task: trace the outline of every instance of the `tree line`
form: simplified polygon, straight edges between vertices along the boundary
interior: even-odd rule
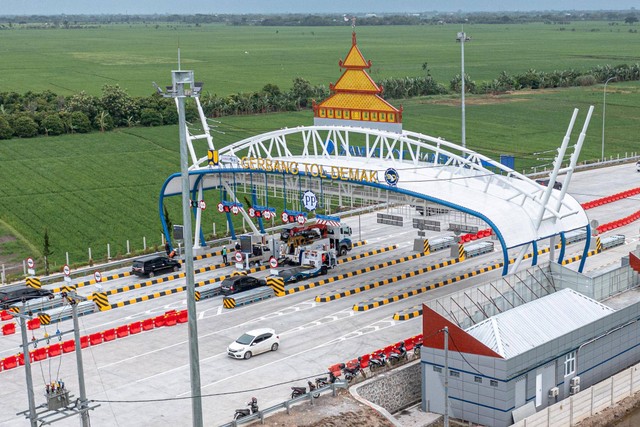
[[[179,121],[174,101],[157,93],[144,97],[133,97],[117,85],[104,85],[101,96],[93,96],[83,92],[65,97],[48,90],[40,93],[28,92],[21,94],[14,92],[0,92],[0,139],[25,138],[97,131],[105,132],[116,128],[138,126],[158,126],[175,124]],[[293,111],[310,108],[314,99],[319,103],[330,95],[329,89],[323,85],[315,86],[303,78],[295,77],[291,89],[284,91],[274,84],[266,84],[261,91],[220,96],[207,92],[200,95],[201,105],[206,116],[212,118],[223,116]],[[496,94],[526,89],[536,89],[594,85],[612,78],[616,81],[640,81],[640,63],[630,65],[624,64],[615,66],[607,65],[594,67],[584,72],[573,69],[548,72],[531,69],[522,73],[510,74],[503,70],[496,79],[477,83],[465,74],[465,91],[474,94]],[[388,99],[404,99],[421,96],[456,94],[461,90],[461,75],[454,76],[446,86],[434,80],[426,62],[422,65],[425,75],[417,77],[387,78],[377,82],[383,89],[383,98]],[[198,113],[194,103],[188,103],[185,109],[187,121],[197,120]]]

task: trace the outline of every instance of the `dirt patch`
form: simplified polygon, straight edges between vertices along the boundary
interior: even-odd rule
[[[519,102],[527,101],[529,99],[525,97],[514,97],[507,95],[484,95],[482,96],[476,96],[465,98],[465,105],[486,105]],[[426,101],[423,103],[427,104],[431,104],[453,106],[458,106],[460,103],[460,99],[456,98],[448,98],[446,99],[441,99]]]
[[[285,411],[266,417],[263,425],[275,427],[356,427],[364,426],[371,427],[393,427],[392,423],[372,408],[357,401],[345,390],[339,390],[336,398],[329,394],[320,396],[312,405],[307,401],[292,407],[289,415]]]
[[[16,239],[14,236],[10,235],[3,235],[5,236],[0,236],[0,244],[7,242],[15,241]]]
[[[626,398],[619,402],[614,407],[609,407],[591,417],[576,424],[577,427],[602,427],[619,425],[625,416],[640,408],[640,393],[637,393],[632,396]],[[627,424],[631,426],[635,424]]]

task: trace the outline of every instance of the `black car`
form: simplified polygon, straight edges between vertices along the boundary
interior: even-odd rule
[[[20,302],[24,302],[28,300],[45,297],[53,297],[53,293],[51,290],[39,288],[35,288],[25,285],[12,286],[0,287],[0,307],[7,308],[11,305]]]
[[[549,179],[540,179],[536,180],[537,183],[544,186],[548,186],[548,185],[550,181]],[[560,181],[556,181],[554,184],[553,188],[557,190],[561,190],[562,188],[562,184]]]
[[[229,295],[240,292],[245,291],[266,285],[266,281],[262,279],[258,279],[252,276],[238,275],[240,276],[235,276],[224,279],[221,285],[221,293],[224,295]]]
[[[143,276],[154,277],[158,272],[170,270],[175,272],[180,270],[181,266],[180,261],[165,256],[155,255],[151,255],[134,260],[132,267],[132,273],[139,276]]]

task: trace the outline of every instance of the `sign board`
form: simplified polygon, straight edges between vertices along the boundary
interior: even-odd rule
[[[66,263],[63,267],[64,279],[64,281],[68,283],[71,282],[70,273],[70,268]]]
[[[235,203],[232,207],[232,211],[234,215],[237,215],[239,212],[239,208]]]
[[[224,212],[224,206],[222,202],[220,202],[219,204],[218,202],[217,208],[220,213]]]
[[[268,210],[265,210],[263,214],[263,217],[267,220],[271,219],[271,217],[272,213]]]
[[[184,226],[182,225],[174,225],[173,228],[173,238],[176,240],[183,240],[184,238]]]
[[[304,216],[300,214],[300,215],[297,216],[297,220],[298,224],[302,225],[304,224],[306,220]]]
[[[303,193],[302,199],[302,203],[306,210],[312,211],[316,209],[318,202],[316,195],[315,195],[312,191],[308,190]]]
[[[277,268],[278,266],[278,262],[276,258],[275,257],[271,257],[269,261],[269,264],[271,268]]]
[[[235,260],[239,263],[242,262],[243,256],[242,252],[238,251],[236,251],[234,256]]]
[[[27,263],[28,271],[27,269],[28,274],[33,275],[35,274],[35,263],[33,259],[34,258],[29,257],[28,259],[27,257]]]
[[[94,274],[94,278],[97,283],[103,282],[102,281],[102,276],[100,272],[99,271],[95,271]]]
[[[288,214],[285,212],[284,211],[281,215],[282,221],[286,223],[289,222],[288,219]]]
[[[256,213],[256,211],[252,206],[250,209],[249,207],[248,213],[250,217],[255,217]]]
[[[204,200],[200,200],[198,206],[200,209],[204,211],[206,208],[206,202]]]

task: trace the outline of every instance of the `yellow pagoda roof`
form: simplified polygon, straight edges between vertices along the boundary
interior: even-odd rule
[[[337,92],[346,91],[380,93],[381,90],[370,77],[367,73],[360,69],[347,69],[332,88]]]
[[[356,37],[355,32],[352,35],[352,46],[346,57],[344,61],[340,61],[339,64],[341,68],[370,68],[371,62],[365,60],[356,43]]]
[[[319,106],[325,108],[351,109],[376,111],[383,112],[398,112],[399,110],[375,94],[336,93],[323,101]]]

